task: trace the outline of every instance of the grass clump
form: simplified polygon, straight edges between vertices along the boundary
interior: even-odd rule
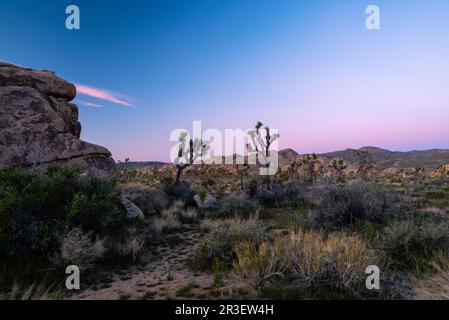
[[[281,287],[303,293],[312,290],[318,293],[321,288],[326,294],[330,292],[339,294],[343,297],[359,297],[365,293],[366,266],[378,263],[373,250],[369,249],[359,237],[338,233],[327,235],[314,231],[300,231],[285,237],[279,237],[273,242],[264,242],[258,245],[245,243],[238,248],[236,261],[233,268],[243,282],[249,285],[260,294],[269,289],[276,287]]]
[[[194,253],[192,261],[192,266],[197,269],[204,270],[210,270],[212,261],[217,261],[230,266],[235,256],[235,250],[238,245],[243,242],[249,242],[258,244],[265,240],[268,236],[265,226],[258,220],[254,218],[243,220],[237,218],[215,221],[205,220],[201,226],[208,229],[209,233],[206,238],[199,246]]]

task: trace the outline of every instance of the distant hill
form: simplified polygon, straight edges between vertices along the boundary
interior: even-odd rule
[[[167,164],[167,163],[155,161],[144,161],[140,162],[136,161],[131,161],[127,163],[128,169],[133,170],[133,169],[148,168],[158,168]],[[123,162],[119,162],[121,163],[117,163],[117,165],[119,168],[123,168],[125,167],[125,163]]]
[[[316,154],[330,160],[336,158],[340,158],[349,163],[353,164],[357,162],[357,158],[354,155],[354,151],[366,151],[372,153],[377,168],[382,170],[388,168],[408,168],[412,167],[417,168],[435,169],[442,165],[449,164],[449,150],[443,149],[435,149],[419,151],[411,151],[405,152],[391,151],[375,147],[365,147],[358,149],[348,149],[320,154]],[[300,156],[302,156],[292,149],[284,149],[278,152],[279,162],[281,166],[286,165],[295,158]],[[135,169],[148,167],[151,168],[160,167],[168,163],[150,161],[143,162],[128,162],[128,169]],[[123,167],[123,163],[117,165]]]
[[[430,169],[434,169],[440,166],[440,165],[449,164],[449,150],[441,149],[435,149],[419,151],[411,151],[405,152],[391,151],[375,147],[364,147],[359,149],[349,149],[321,154],[317,154],[329,160],[336,158],[340,158],[351,164],[357,162],[357,159],[354,154],[354,151],[366,151],[372,153],[377,169],[394,168],[401,168],[418,167]],[[291,149],[279,150],[279,155],[280,163],[284,163],[300,155]]]
[[[449,150],[439,149],[435,149],[419,151],[411,151],[405,152],[391,151],[375,147],[364,147],[357,150],[370,152],[373,156],[376,163],[376,167],[379,169],[392,168],[409,168],[407,167],[434,169],[442,165],[449,163]],[[338,157],[350,163],[353,163],[357,161],[354,155],[354,149],[346,149],[346,150],[327,153],[321,155],[329,159]]]

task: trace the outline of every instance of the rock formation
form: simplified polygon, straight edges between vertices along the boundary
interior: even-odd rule
[[[99,177],[109,177],[115,174],[116,168],[110,152],[106,148],[85,142],[80,140],[81,126],[78,120],[78,107],[70,102],[76,95],[76,86],[56,76],[53,72],[33,70],[6,63],[0,62],[0,169],[15,167],[47,166],[53,164],[59,164],[74,163],[87,166],[90,174]]]

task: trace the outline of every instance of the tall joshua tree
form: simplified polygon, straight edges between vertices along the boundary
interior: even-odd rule
[[[267,125],[262,129],[263,125],[261,122],[257,122],[255,129],[248,132],[250,139],[250,143],[247,144],[248,151],[252,153],[256,153],[258,158],[259,162],[262,162],[262,166],[266,168],[270,168],[270,148],[272,144],[275,140],[279,138],[278,134],[270,134],[270,129]],[[266,174],[266,184],[268,189],[271,189],[271,180],[270,175]]]
[[[187,142],[187,132],[180,133],[179,141],[179,145],[178,154],[173,163],[176,165],[176,179],[175,183],[179,184],[181,180],[181,175],[184,169],[195,163],[198,158],[203,156],[206,151],[208,150],[208,146],[203,144],[201,140],[197,138],[195,139],[189,139]]]

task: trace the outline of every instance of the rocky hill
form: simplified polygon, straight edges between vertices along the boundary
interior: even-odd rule
[[[449,164],[449,150],[437,149],[418,151],[401,152],[388,150],[375,147],[364,147],[359,149],[349,149],[321,154],[318,155],[330,160],[336,158],[340,158],[351,164],[357,163],[357,159],[354,154],[354,151],[366,151],[372,154],[377,168],[381,170],[388,168],[417,168],[436,169],[442,165]],[[301,155],[290,149],[284,149],[279,152],[280,163],[289,161]]]
[[[138,169],[143,168],[158,168],[163,166],[167,164],[167,163],[155,161],[140,161],[142,162],[136,161],[130,161],[126,163],[122,162],[117,163],[117,168],[122,169],[126,168],[130,170]]]
[[[87,166],[92,175],[103,177],[112,176],[115,172],[116,168],[110,152],[106,148],[80,140],[81,126],[78,120],[78,109],[76,105],[69,102],[76,97],[76,86],[56,76],[53,72],[34,70],[17,66],[12,64],[0,62],[0,169],[15,167],[47,166],[53,164],[75,163]]]

